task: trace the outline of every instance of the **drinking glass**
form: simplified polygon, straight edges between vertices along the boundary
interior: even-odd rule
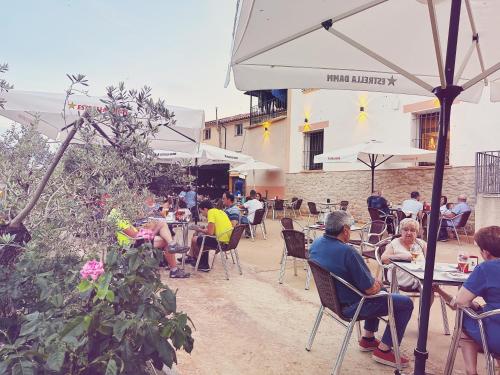
[[[468,262],[469,256],[467,252],[463,251],[462,251],[458,254],[457,258],[458,268],[460,271],[460,272],[465,273],[467,270],[468,266]]]
[[[416,263],[417,259],[421,253],[421,249],[419,245],[415,243],[411,246],[410,251],[410,252],[412,263]]]

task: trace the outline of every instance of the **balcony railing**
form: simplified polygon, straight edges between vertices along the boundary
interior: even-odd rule
[[[476,152],[476,159],[475,172],[476,182],[476,193],[491,194],[496,194],[500,195],[500,151],[489,151],[485,152]]]
[[[263,122],[268,121],[281,116],[286,116],[287,112],[287,104],[280,100],[275,98],[270,100],[265,101],[259,105],[253,106],[251,107],[250,116],[250,125],[259,124]]]

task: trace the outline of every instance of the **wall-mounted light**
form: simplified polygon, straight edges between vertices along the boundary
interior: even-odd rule
[[[360,106],[359,111],[361,112],[365,112],[365,110],[364,106]]]
[[[307,132],[311,130],[309,123],[309,121],[307,117],[304,119],[303,132]]]
[[[269,128],[271,123],[268,121],[266,121],[262,123],[262,127],[264,128],[264,140],[269,139],[270,133]]]

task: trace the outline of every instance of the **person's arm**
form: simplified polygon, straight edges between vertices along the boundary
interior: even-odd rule
[[[369,288],[364,291],[365,294],[369,295],[373,295],[378,293],[382,289],[382,285],[381,281],[377,280],[374,280],[373,285]]]
[[[433,291],[438,293],[451,308],[455,310],[457,307],[471,307],[475,309],[479,306],[474,300],[477,296],[466,288],[464,287],[460,288],[456,296],[452,296],[440,288],[438,285],[433,286]]]
[[[133,238],[138,234],[138,230],[133,226],[129,226],[127,227],[122,229],[122,232],[126,235]]]
[[[382,263],[386,264],[390,263],[390,260],[395,256],[394,249],[394,248],[390,242],[386,247],[386,248],[381,257],[381,259]]]
[[[362,257],[353,249],[348,258],[346,262],[346,265],[349,273],[352,277],[354,282],[353,283],[356,288],[366,294],[371,295],[378,293],[381,289],[382,285],[380,281],[374,279],[366,265]]]

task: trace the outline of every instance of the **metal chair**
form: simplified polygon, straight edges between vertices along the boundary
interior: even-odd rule
[[[368,207],[369,214],[372,221],[378,220],[382,220],[383,221],[388,225],[387,229],[390,234],[395,234],[395,226],[394,222],[395,218],[392,214],[387,214],[383,211],[376,208]]]
[[[310,218],[314,216],[316,217],[316,221],[318,220],[319,216],[321,213],[317,208],[316,203],[312,202],[307,202],[308,208],[309,208],[309,212],[308,221],[310,221]]]
[[[286,215],[284,200],[278,199],[277,198],[274,202],[272,209],[272,216],[273,220],[274,220],[276,216],[276,212],[280,212],[279,211],[283,212],[283,217],[287,216]]]
[[[282,232],[282,236],[284,240],[285,245],[283,251],[281,262],[280,272],[279,277],[279,283],[282,284],[284,278],[286,266],[286,261],[289,256],[293,258],[294,274],[297,277],[297,272],[296,259],[307,260],[308,258],[308,254],[305,239],[305,235],[303,232],[291,229],[283,229]],[[309,291],[311,272],[309,266],[307,266],[306,283],[304,288]]]
[[[301,215],[300,209],[303,202],[303,199],[296,199],[290,206],[290,208],[294,216],[297,217],[297,211],[300,217]]]
[[[388,271],[391,270],[395,275],[395,267],[391,264],[384,264],[381,259],[387,245],[394,239],[402,236],[398,234],[382,240],[376,244],[366,244],[367,247],[373,247],[376,260],[378,264],[379,270],[382,270],[382,281],[385,285],[389,285],[391,292],[395,293],[398,292],[403,292],[411,298],[419,298],[419,318],[420,316],[421,298],[422,296],[423,286],[421,282],[418,290],[397,285],[397,282],[393,282],[396,276],[392,274],[392,280],[389,280]],[[443,298],[439,296],[443,323],[444,335],[450,335],[448,316],[447,315],[446,304]]]
[[[267,239],[266,234],[265,226],[264,225],[265,209],[263,208],[261,209],[257,209],[254,214],[254,217],[253,222],[249,222],[248,226],[249,226],[252,241],[254,241],[256,236],[256,230],[257,226],[260,226],[261,228],[264,239]]]
[[[457,229],[462,229],[467,238],[467,242],[470,242],[469,236],[466,229],[466,224],[470,216],[472,211],[467,211],[452,217],[454,218],[445,218],[441,217],[440,222],[438,233],[440,231],[442,224],[443,220],[447,220],[448,222],[447,228],[451,228],[454,232],[456,236],[459,245],[461,246],[460,238],[458,234]],[[461,218],[456,226],[454,222],[456,218]]]
[[[213,258],[211,268],[213,268],[215,260],[215,255],[220,251],[222,262],[227,280],[229,280],[229,276],[226,261],[226,255],[228,251],[233,258],[233,252],[239,272],[242,276],[242,271],[239,259],[237,248],[238,245],[246,226],[240,224],[229,230],[222,233],[217,236],[204,235],[199,253],[197,259],[195,266],[195,273],[198,269],[199,263],[203,252],[209,252],[210,250],[214,250],[215,254]],[[204,249],[206,237],[213,237],[217,242],[217,249]],[[231,231],[231,235],[228,243],[223,243],[219,241],[222,236]],[[234,257],[233,260],[234,263]]]
[[[387,229],[387,225],[384,221],[380,220],[374,220],[364,225],[359,232],[360,236],[360,240],[352,239],[348,242],[357,249],[363,257],[369,259],[375,259],[375,254],[372,246],[367,248],[365,245],[372,245],[376,244],[381,241],[383,236]]]
[[[494,353],[490,352],[487,343],[487,333],[485,329],[483,320],[490,317],[496,316],[500,316],[500,308],[479,314],[478,314],[473,310],[469,308],[458,308],[455,323],[455,327],[450,348],[447,359],[444,375],[451,375],[453,371],[454,363],[462,331],[463,315],[465,313],[474,320],[478,321],[482,344],[482,348],[484,352],[485,358],[486,373],[489,375],[495,375],[495,368],[494,359],[500,359],[500,353]]]
[[[388,322],[390,329],[395,357],[398,365],[397,371],[401,371],[401,365],[399,349],[395,324],[393,316],[393,302],[389,293],[382,291],[374,295],[367,295],[362,293],[352,285],[343,279],[323,268],[316,262],[309,260],[308,262],[314,278],[320,299],[321,304],[306,347],[306,351],[310,351],[321,320],[324,313],[328,314],[347,329],[346,335],[345,335],[332,372],[335,375],[340,374],[342,364],[354,327],[359,321],[364,319],[360,315],[363,304],[366,300],[376,298],[387,297],[389,316]],[[337,288],[336,284],[342,284],[360,296],[360,301],[352,319],[344,315],[341,302],[338,297]],[[329,309],[333,314],[329,313]]]

